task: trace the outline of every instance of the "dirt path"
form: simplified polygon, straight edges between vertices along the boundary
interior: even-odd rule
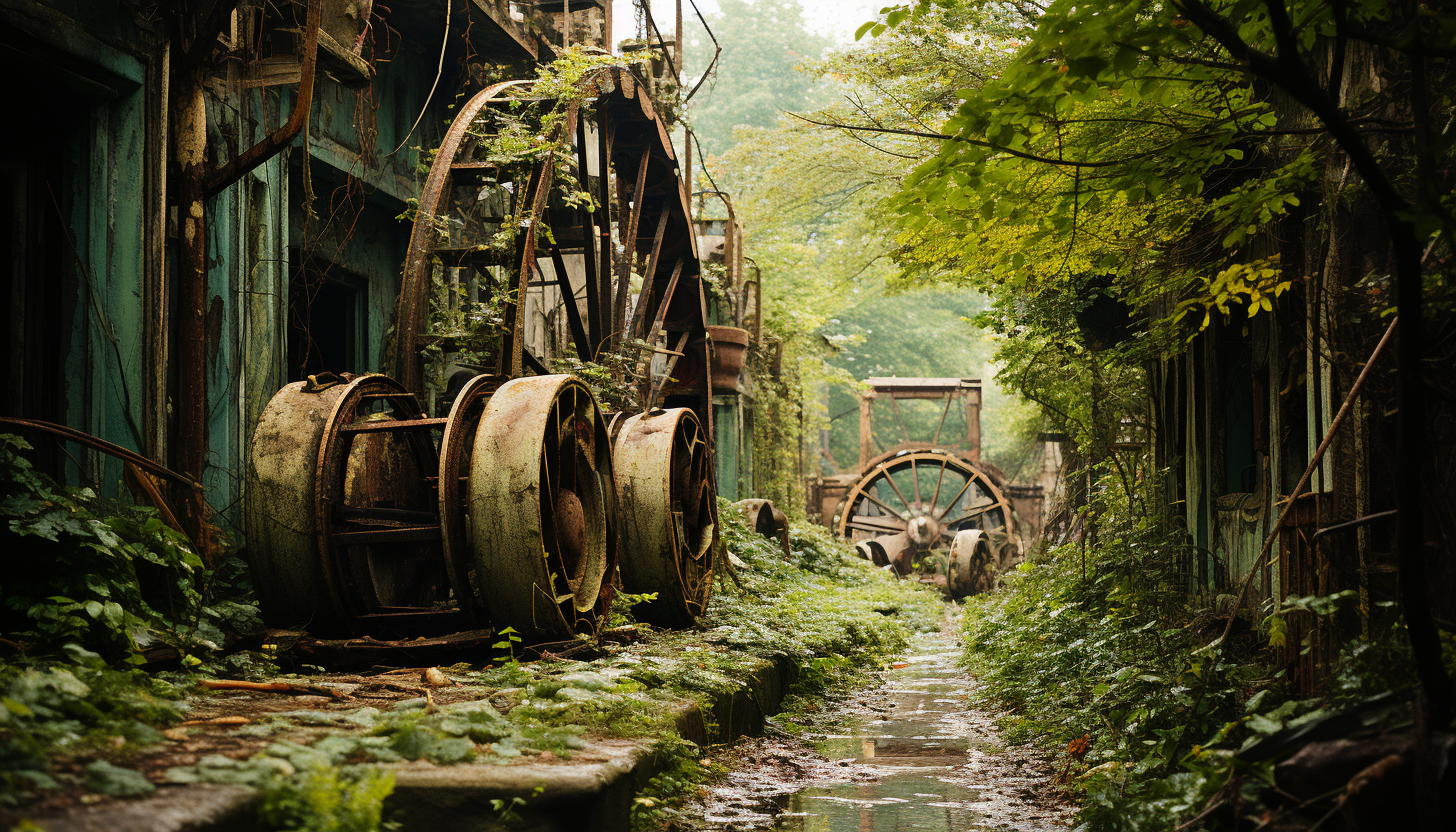
[[[957,664],[960,649],[949,626],[942,633],[920,636],[877,688],[865,689],[846,701],[826,704],[825,715],[836,723],[828,733],[808,733],[801,739],[771,737],[743,742],[717,756],[734,771],[689,812],[702,818],[706,829],[735,830],[762,828],[840,832],[907,830],[1066,830],[1074,811],[1052,785],[1052,764],[1026,749],[1004,747],[990,714],[970,707],[967,700],[976,683]]]

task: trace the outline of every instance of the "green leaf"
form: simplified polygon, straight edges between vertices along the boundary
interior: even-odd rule
[[[84,770],[84,781],[87,789],[114,797],[133,797],[152,793],[157,788],[143,775],[137,771],[116,766],[103,760],[98,760],[87,765]]]

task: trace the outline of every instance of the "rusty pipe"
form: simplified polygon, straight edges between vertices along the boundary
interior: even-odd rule
[[[304,50],[298,96],[288,121],[268,136],[205,177],[204,192],[207,197],[213,197],[236,182],[243,176],[274,156],[294,140],[306,124],[312,101],[322,12],[322,0],[308,0]]]
[[[1396,316],[1391,322],[1354,381],[1343,403],[1333,418],[1329,427],[1302,475],[1287,499],[1285,505],[1244,579],[1239,592],[1230,610],[1226,624],[1220,636],[1205,649],[1220,650],[1229,637],[1234,621],[1263,562],[1277,539],[1286,520],[1292,512],[1297,500],[1310,480],[1341,425],[1353,406],[1364,383],[1394,334],[1400,318]]]
[[[200,490],[200,484],[191,477],[175,472],[140,454],[65,425],[39,420],[11,417],[0,417],[0,424],[46,433],[66,441],[74,442],[133,465],[150,475],[182,485],[194,490]]]
[[[1309,540],[1312,547],[1320,538],[1328,534],[1341,532],[1363,526],[1381,520],[1395,517],[1399,514],[1398,510],[1389,510],[1371,514],[1349,521],[1319,529]]]

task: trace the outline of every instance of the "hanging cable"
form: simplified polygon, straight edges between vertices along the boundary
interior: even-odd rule
[[[445,27],[435,79],[420,113],[405,136],[397,147],[386,155],[393,156],[406,144],[423,118],[433,97],[443,73],[443,66],[448,45],[451,19],[451,0],[446,0]]]

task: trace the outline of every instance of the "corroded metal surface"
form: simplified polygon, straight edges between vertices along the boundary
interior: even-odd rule
[[[946,591],[954,600],[990,590],[994,583],[994,567],[988,535],[980,530],[966,530],[958,532],[952,543],[950,554],[946,564]]]
[[[476,432],[467,491],[470,539],[484,601],[497,627],[511,626],[530,637],[563,636],[594,631],[609,608],[618,550],[611,450],[605,424],[593,395],[583,382],[565,374],[513,379],[500,387],[486,405]]]
[[[424,429],[418,401],[391,378],[369,373],[352,379],[343,389],[322,432],[312,495],[318,552],[337,614],[353,628],[360,616],[379,614],[389,608],[428,608],[444,589],[445,577],[437,555],[439,534],[434,502],[423,481],[438,469],[434,446]],[[379,428],[392,422],[409,422],[420,427]],[[365,432],[357,429],[365,424],[377,429]]]
[[[438,468],[430,432],[444,421],[423,418],[415,398],[386,376],[367,375],[290,384],[278,393],[265,410],[254,437],[246,507],[248,550],[266,619],[276,626],[304,626],[318,634],[353,633],[367,625],[406,620],[420,624],[455,613],[446,606],[451,588],[439,552],[440,529],[430,481]]]
[[[296,382],[282,388],[263,411],[252,438],[244,516],[248,558],[264,618],[279,626],[308,626],[330,631],[340,624],[317,551],[314,503],[315,474],[324,427],[345,389],[340,384],[315,392],[305,392],[306,382]]]
[[[629,593],[657,593],[658,598],[639,607],[638,617],[651,623],[671,627],[690,626],[709,601],[717,535],[716,492],[711,475],[707,439],[696,416],[686,407],[634,415],[621,426],[614,448],[617,486],[622,516],[624,554],[621,565],[623,588]]]
[[[480,375],[470,380],[456,395],[444,429],[439,452],[438,501],[441,530],[441,547],[445,566],[458,604],[467,621],[478,623],[488,620],[475,559],[470,544],[467,522],[465,482],[470,473],[477,428],[489,397],[499,383],[499,377]]]

